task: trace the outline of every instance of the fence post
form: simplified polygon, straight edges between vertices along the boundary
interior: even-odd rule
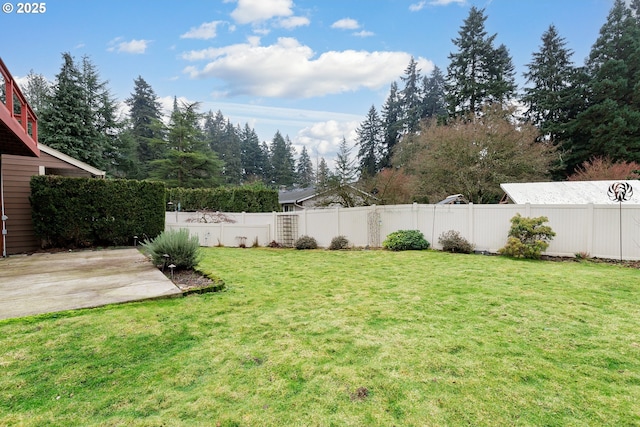
[[[341,235],[340,216],[340,207],[336,207],[335,209],[336,219],[336,225],[337,231],[336,236],[337,236]]]
[[[474,207],[472,202],[471,201],[468,205],[468,237],[471,244],[475,245],[474,226]]]
[[[591,255],[593,251],[593,237],[595,224],[594,221],[594,204],[590,202],[587,206],[587,245],[586,252]]]
[[[277,229],[276,231],[277,223],[277,214],[274,210],[272,213],[272,221],[270,229],[272,237],[272,241],[277,241]]]

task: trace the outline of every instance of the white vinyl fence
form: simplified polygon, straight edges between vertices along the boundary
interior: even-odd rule
[[[360,247],[379,247],[389,233],[403,229],[421,230],[434,249],[441,249],[437,239],[444,231],[455,230],[476,246],[476,250],[494,253],[506,244],[511,218],[517,213],[527,217],[546,216],[556,235],[545,254],[555,256],[573,256],[580,251],[594,257],[618,259],[621,255],[626,260],[640,260],[640,204],[617,204],[605,205],[474,205],[427,205],[421,204],[359,207],[355,208],[308,209],[303,211],[282,213],[224,213],[236,223],[194,223],[186,220],[197,217],[195,213],[181,212],[168,212],[166,216],[166,229],[188,228],[192,234],[198,234],[201,246],[239,246],[241,242],[250,247],[256,241],[261,246],[267,246],[272,240],[290,247],[300,235],[313,236],[321,247],[328,247],[333,237],[341,235],[346,236],[352,245]]]

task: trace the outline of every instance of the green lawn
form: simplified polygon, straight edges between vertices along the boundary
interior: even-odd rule
[[[145,302],[0,322],[0,425],[269,426],[444,426],[448,425],[547,426],[640,425],[640,270],[594,263],[526,261],[476,255],[458,255],[436,252],[347,251],[208,248],[200,267],[225,279],[228,291],[176,299]]]

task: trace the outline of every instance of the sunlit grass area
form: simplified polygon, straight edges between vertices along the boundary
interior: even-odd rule
[[[123,305],[0,322],[0,425],[135,425],[290,426],[595,425],[640,425],[640,270],[596,263],[526,261],[476,255],[457,255],[432,251],[405,252],[206,248],[199,268],[226,280],[226,292]]]

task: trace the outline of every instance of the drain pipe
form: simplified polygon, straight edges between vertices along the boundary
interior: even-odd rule
[[[6,234],[7,236],[6,223],[7,217],[5,214],[4,191],[3,175],[2,168],[2,155],[0,155],[0,217],[2,224],[1,230],[0,231],[2,235],[2,257],[7,257],[6,248]]]

